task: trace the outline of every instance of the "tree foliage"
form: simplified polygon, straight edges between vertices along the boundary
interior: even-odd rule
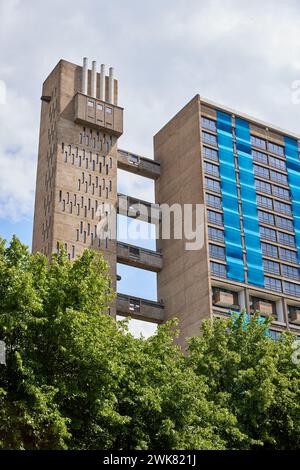
[[[258,312],[246,322],[246,314],[238,315],[226,321],[205,322],[202,327],[202,335],[190,340],[188,364],[193,370],[209,384],[208,399],[230,410],[237,419],[239,430],[253,440],[252,447],[260,446],[266,449],[296,449],[300,447],[300,366],[292,361],[294,337],[284,333],[279,341],[274,341],[268,334],[270,319],[262,320]]]
[[[259,446],[288,449],[299,447],[299,367],[291,362],[292,339],[288,336],[279,342],[272,341],[266,334],[267,325],[255,317],[246,326],[243,318],[204,323],[201,335],[190,340],[189,354],[185,355],[174,345],[173,338],[176,333],[176,321],[160,326],[156,335],[148,339],[134,337],[129,333],[127,321],[117,322],[105,313],[114,296],[107,273],[107,265],[100,253],[85,251],[82,257],[71,263],[62,249],[50,262],[41,254],[32,255],[15,237],[7,248],[3,241],[0,245],[0,339],[5,341],[7,349],[7,365],[0,365],[0,449],[247,449]]]

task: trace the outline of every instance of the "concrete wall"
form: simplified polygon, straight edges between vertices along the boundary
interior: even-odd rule
[[[203,175],[201,161],[200,132],[200,97],[197,95],[167,124],[154,136],[154,148],[155,160],[161,164],[161,174],[156,184],[156,202],[162,204],[166,203],[170,205],[178,202],[183,209],[183,204],[204,204]],[[195,251],[186,251],[185,246],[186,240],[174,240],[160,240],[157,247],[162,250],[164,262],[162,271],[158,275],[158,298],[163,300],[165,308],[165,318],[179,317],[181,333],[179,343],[185,345],[185,338],[198,333],[202,320],[210,316],[211,308],[208,268],[207,243],[206,239],[202,249]]]
[[[116,240],[98,241],[95,228],[99,220],[96,216],[96,209],[103,203],[109,203],[117,207],[117,137],[102,129],[91,129],[88,122],[79,124],[75,122],[75,95],[81,91],[81,67],[71,63],[61,60],[45,81],[42,94],[51,96],[51,102],[42,102],[36,195],[34,228],[33,237],[33,252],[41,251],[48,256],[57,250],[57,242],[63,242],[66,246],[70,259],[76,258],[87,248],[101,250],[109,263],[114,289],[116,286]],[[108,97],[108,77],[106,77],[106,94]],[[115,99],[117,95],[117,85],[115,81]],[[111,313],[115,316],[115,309],[112,305]],[[90,84],[87,91],[90,92]]]

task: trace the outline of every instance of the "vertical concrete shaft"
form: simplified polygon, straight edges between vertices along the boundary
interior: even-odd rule
[[[97,84],[97,71],[96,69],[97,65],[96,61],[92,61],[92,65],[91,82],[91,96],[95,98],[98,96],[96,96]]]
[[[114,71],[113,67],[110,67],[109,70],[109,88],[108,99],[109,103],[113,104],[114,90]]]
[[[84,57],[83,59],[82,76],[82,93],[86,95],[88,91],[88,61],[87,57]]]
[[[100,100],[105,101],[105,64],[101,64],[100,79],[100,97],[99,95]]]

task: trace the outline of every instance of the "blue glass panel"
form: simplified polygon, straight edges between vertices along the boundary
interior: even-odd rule
[[[242,242],[240,228],[240,219],[238,207],[238,200],[234,159],[233,148],[232,127],[230,114],[218,111],[217,114],[217,136],[219,152],[220,172],[222,195],[222,202],[224,214],[224,229],[226,253],[227,271],[227,278],[241,282],[244,282],[244,270],[243,259]]]
[[[251,147],[249,123],[242,119],[236,117],[236,142],[238,158],[240,189],[242,205],[244,233],[245,237],[246,259],[248,270],[248,283],[264,287],[264,275],[260,239],[256,194]]]
[[[285,136],[285,144],[286,162],[288,174],[288,180],[290,187],[292,203],[292,207],[294,222],[294,228],[296,237],[296,241],[298,252],[298,260],[300,263],[300,164],[298,150],[298,144],[296,140],[289,137]]]

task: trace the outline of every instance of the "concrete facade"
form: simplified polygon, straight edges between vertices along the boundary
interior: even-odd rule
[[[113,77],[112,68],[108,77],[95,71],[95,63],[90,71],[86,61],[83,67],[61,60],[43,83],[33,242],[33,252],[40,251],[49,257],[56,251],[59,242],[63,242],[71,261],[88,248],[102,251],[109,264],[113,287],[116,287],[117,262],[157,273],[158,291],[158,303],[120,293],[110,308],[110,315],[129,315],[134,318],[160,323],[175,316],[179,318],[181,333],[179,343],[184,345],[187,337],[198,333],[202,320],[214,316],[226,316],[245,307],[248,313],[259,309],[262,315],[273,317],[272,331],[273,337],[286,329],[300,335],[300,299],[298,209],[294,181],[298,174],[297,163],[289,163],[290,145],[298,144],[299,138],[287,132],[211,102],[197,95],[154,136],[154,160],[118,148],[118,138],[123,134],[123,110],[118,104],[118,82]],[[107,202],[121,214],[149,222],[152,213],[158,228],[162,217],[161,205],[171,206],[176,203],[184,213],[185,204],[202,205],[204,211],[203,228],[204,243],[199,250],[186,250],[186,239],[158,239],[156,252],[108,239],[98,238],[97,225],[100,220],[99,209]],[[230,177],[236,187],[237,215],[240,220],[240,270],[243,275],[243,281],[235,279],[230,270],[230,262],[238,262],[230,252],[230,234],[226,225],[226,193],[221,155],[223,150],[223,133],[230,137],[230,153],[234,166]],[[117,168],[152,179],[155,183],[156,205],[129,196],[124,204],[124,196],[117,192]],[[259,242],[257,263],[266,284],[256,285],[249,283],[252,267],[250,259],[247,226],[247,203],[251,203],[252,217],[260,233],[254,234]],[[242,156],[251,164],[249,174],[255,183],[255,199],[248,201],[243,195],[243,170],[240,164]],[[225,116],[229,123],[225,132],[221,116]],[[240,125],[245,126],[246,134],[239,138]],[[175,226],[171,217],[171,235]],[[138,209],[146,206],[146,214]]]
[[[259,310],[262,316],[270,316],[273,320],[270,334],[275,338],[281,332],[289,330],[300,336],[300,295],[298,211],[299,196],[292,187],[294,175],[300,176],[298,163],[299,159],[299,137],[275,127],[209,101],[197,95],[154,136],[154,157],[161,167],[160,176],[156,183],[156,200],[161,204],[203,204],[205,208],[204,247],[197,251],[186,251],[184,240],[159,240],[158,245],[163,255],[163,268],[158,275],[158,292],[165,305],[165,319],[175,316],[180,319],[181,331],[180,343],[185,345],[185,339],[199,331],[199,326],[204,318],[229,316],[230,312],[245,309],[249,314]],[[245,277],[244,282],[231,278],[228,269],[228,251],[224,221],[224,208],[225,186],[220,176],[222,164],[218,155],[222,148],[221,134],[224,130],[218,131],[218,115],[226,114],[230,122],[232,138],[232,154],[235,165],[231,175],[237,189],[242,255],[242,261]],[[247,260],[247,250],[245,220],[247,216],[241,191],[242,181],[242,170],[238,154],[237,123],[240,119],[248,124],[251,143],[248,149],[253,166],[253,181],[255,185],[255,201],[251,201],[256,208],[255,222],[259,223],[259,249],[262,260],[262,270],[265,282],[261,287],[248,281],[251,261]],[[289,166],[286,154],[288,150],[286,139],[293,139],[297,148],[297,162]],[[209,212],[218,213],[220,221],[211,220]],[[262,248],[271,249],[276,253],[266,252]],[[223,235],[218,238],[212,229]],[[268,216],[271,220],[264,220],[261,216]],[[266,145],[264,150],[258,146]]]

